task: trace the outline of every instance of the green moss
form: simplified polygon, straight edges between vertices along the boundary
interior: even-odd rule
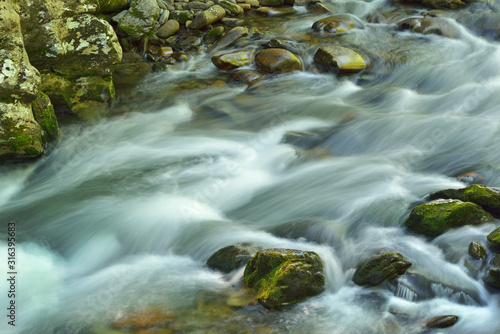
[[[39,92],[36,98],[32,104],[33,115],[35,119],[40,125],[43,131],[42,138],[42,142],[45,143],[55,140],[59,137],[60,133],[58,124],[54,109],[51,102],[49,98],[45,93]]]
[[[489,234],[488,233],[487,239],[489,242],[497,244],[500,244],[500,227],[498,228],[497,228]]]
[[[494,190],[483,185],[474,184],[467,187],[460,189],[450,189],[439,191],[430,195],[430,199],[436,199],[440,198],[447,199],[457,199],[466,202],[471,202],[480,205],[484,209],[489,212],[500,216],[500,193]]]
[[[410,261],[404,260],[402,255],[398,253],[385,253],[373,257],[359,266],[357,268],[353,278],[354,283],[361,285],[366,285],[375,286],[388,279],[392,279],[405,273],[405,272],[412,264]]]
[[[445,232],[450,229],[466,225],[477,225],[493,221],[494,219],[490,214],[485,211],[478,205],[473,203],[456,200],[443,200],[441,199],[420,205],[414,208],[405,222],[405,226],[416,233],[431,237],[435,237]]]
[[[14,137],[11,137],[9,140],[10,149],[13,153],[18,154],[25,154],[29,156],[37,156],[43,153],[43,150],[38,149],[41,147],[41,143],[40,139],[32,136],[18,136]]]
[[[250,260],[245,269],[244,280],[246,284],[257,292],[256,300],[268,308],[279,308],[283,306],[293,304],[305,299],[305,298],[319,294],[324,290],[324,284],[323,265],[317,253],[278,249],[261,250]]]

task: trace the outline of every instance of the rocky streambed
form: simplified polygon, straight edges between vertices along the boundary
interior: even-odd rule
[[[2,0],[0,6],[0,222],[16,222],[20,238],[19,327],[6,330],[25,333],[442,333],[493,333],[499,330],[500,274],[498,217],[500,213],[500,155],[497,147],[500,64],[498,56],[499,3],[492,1],[317,1],[269,0],[163,1],[56,0],[16,1]]]

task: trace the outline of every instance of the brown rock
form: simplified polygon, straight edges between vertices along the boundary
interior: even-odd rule
[[[426,321],[425,327],[428,328],[445,328],[453,326],[460,319],[456,316],[452,315],[446,315],[444,316],[439,316],[431,318]]]
[[[260,68],[266,72],[271,73],[279,73],[290,72],[299,70],[303,70],[302,64],[298,57],[292,53],[286,50],[282,49],[275,48],[271,48],[260,51],[256,56],[255,59]]]
[[[157,35],[159,37],[165,39],[173,35],[174,34],[178,31],[180,27],[179,23],[175,20],[171,19],[172,20],[168,20],[164,25],[160,26],[162,27],[158,30]]]

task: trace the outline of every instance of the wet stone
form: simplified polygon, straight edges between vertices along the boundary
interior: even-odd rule
[[[476,259],[482,260],[486,255],[486,250],[485,246],[480,243],[476,242],[472,242],[469,244],[468,251],[469,255]]]
[[[280,73],[296,71],[302,70],[302,66],[301,62],[297,56],[287,50],[275,48],[271,48],[260,51],[257,55],[255,59],[257,64],[266,72],[271,73]]]
[[[490,242],[494,244],[500,244],[500,227],[497,228],[488,234],[487,239]]]
[[[319,33],[336,34],[344,33],[354,28],[355,28],[355,23],[351,20],[347,18],[342,15],[337,15],[339,16],[334,16],[323,19],[315,22],[312,26],[312,30]]]
[[[447,328],[452,326],[458,322],[459,318],[459,317],[452,315],[446,315],[442,316],[439,316],[431,318],[426,321],[425,327],[428,328]]]
[[[392,279],[404,274],[407,269],[412,265],[412,262],[405,260],[401,254],[389,252],[377,255],[360,264],[356,269],[356,271],[353,277],[353,282],[359,285],[364,285],[375,286],[388,279]]]

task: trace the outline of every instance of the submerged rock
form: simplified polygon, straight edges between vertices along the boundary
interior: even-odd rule
[[[446,199],[438,199],[418,206],[413,209],[404,224],[408,229],[416,233],[431,237],[435,237],[445,232],[450,229],[468,225],[478,225],[490,222],[495,219],[478,205],[470,202],[463,202],[459,200]]]
[[[352,281],[358,285],[364,285],[375,286],[388,279],[393,279],[405,273],[405,272],[412,264],[412,262],[405,260],[401,254],[397,253],[382,253],[384,254],[377,255],[371,258],[357,267]]]
[[[301,301],[309,297],[317,295],[324,291],[325,278],[323,272],[323,265],[319,256],[313,252],[287,249],[268,249],[260,251],[250,260],[245,269],[244,278],[244,283],[253,288],[257,293],[256,300],[267,308],[279,308],[287,305],[291,305]]]
[[[131,329],[135,330],[143,328],[149,328],[158,326],[162,327],[171,322],[175,319],[175,315],[169,311],[161,308],[152,308],[143,311],[120,315],[112,322],[112,327],[127,330],[127,332]]]
[[[487,239],[490,242],[494,244],[500,244],[500,227],[498,227],[490,233],[488,234]]]
[[[468,185],[477,184],[485,184],[483,183],[487,181],[487,178],[482,175],[478,173],[473,172],[469,172],[469,173],[462,174],[456,177],[457,180]]]
[[[225,247],[220,249],[211,256],[207,261],[207,266],[210,268],[221,271],[225,273],[228,273],[245,265],[250,260],[257,250],[256,247],[253,247],[247,244],[242,244],[240,245],[233,245]]]
[[[256,62],[260,67],[263,71],[270,73],[282,73],[302,70],[302,64],[298,57],[294,54],[287,50],[276,48],[271,48],[260,51],[255,58]]]
[[[427,320],[426,321],[425,327],[428,328],[447,328],[452,326],[458,322],[459,318],[459,317],[452,315],[445,315],[443,316],[439,316],[431,318]]]
[[[355,23],[351,20],[342,15],[337,15],[320,20],[313,23],[312,28],[313,31],[321,33],[336,34],[344,33],[354,28],[355,28]]]
[[[350,49],[339,46],[331,46],[327,47],[320,47],[314,56],[314,63],[324,70],[337,74],[351,74],[359,72],[363,70],[367,67],[367,63],[360,54]]]
[[[231,46],[238,40],[243,37],[248,35],[249,32],[247,27],[238,26],[233,28],[225,34],[222,37],[213,47],[209,49],[209,52],[217,51],[218,50]]]
[[[428,34],[433,34],[450,38],[454,38],[456,34],[454,27],[448,22],[438,18],[409,18],[404,20],[397,23],[398,29],[403,30],[408,30],[415,33]]]
[[[486,250],[485,246],[480,243],[476,242],[472,242],[469,244],[468,251],[469,255],[476,259],[477,259],[481,260],[485,258],[486,254]]]
[[[474,184],[467,187],[459,189],[450,189],[439,191],[429,195],[432,200],[433,199],[443,198],[444,199],[457,199],[466,202],[471,202],[479,205],[485,210],[495,215],[500,215],[500,192],[482,185],[478,184]]]
[[[261,7],[256,10],[256,12],[260,15],[272,17],[290,15],[296,13],[296,10],[290,7],[277,7],[279,8],[271,7]]]

